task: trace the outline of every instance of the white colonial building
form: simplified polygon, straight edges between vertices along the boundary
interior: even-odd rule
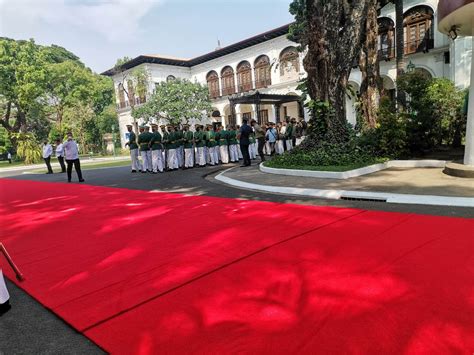
[[[225,124],[240,124],[243,118],[255,118],[261,122],[278,121],[286,116],[308,118],[304,109],[297,89],[298,81],[306,76],[302,62],[304,55],[296,50],[296,44],[286,38],[290,25],[280,27],[192,59],[182,59],[156,55],[142,55],[122,65],[121,72],[111,69],[102,74],[113,77],[116,90],[117,104],[122,144],[125,143],[126,124],[132,123],[131,112],[131,99],[135,106],[144,102],[153,91],[156,83],[177,78],[181,78],[200,83],[208,86],[213,106],[212,121]],[[414,0],[405,0],[404,28],[406,63],[411,67],[433,77],[446,77],[452,79],[461,88],[469,86],[470,75],[469,71],[472,54],[471,41],[461,38],[454,41],[437,31],[437,0],[424,1]],[[386,92],[394,96],[396,88],[395,41],[395,9],[392,3],[381,9],[379,20],[380,29],[379,41],[380,71]],[[127,73],[140,65],[144,67],[151,79],[148,84],[147,92],[137,96],[132,82],[124,79]],[[350,83],[356,93],[360,86],[361,76],[359,69],[354,68],[350,77]],[[355,99],[347,99],[347,116],[350,123],[355,124]]]

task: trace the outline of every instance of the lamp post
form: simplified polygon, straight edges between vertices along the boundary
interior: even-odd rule
[[[449,36],[453,41],[459,36],[471,36],[472,44],[474,51],[474,0],[440,0],[438,5],[439,31]],[[471,74],[468,109],[466,133],[466,139],[464,159],[464,165],[449,167],[446,168],[446,172],[454,175],[468,177],[474,177],[474,61],[471,57]],[[453,60],[453,65],[457,64]]]
[[[415,63],[414,65],[412,62],[411,60],[407,66],[407,72],[409,73],[413,73],[416,69]]]

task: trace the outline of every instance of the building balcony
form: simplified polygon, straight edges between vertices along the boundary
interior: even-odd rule
[[[122,101],[124,102],[119,102],[116,106],[117,111],[121,111],[119,112],[125,111],[131,107],[132,106],[129,101]],[[146,97],[136,97],[135,100],[134,107],[139,106],[145,103],[146,103],[147,99]]]
[[[394,58],[395,58],[395,47],[388,47],[386,48],[380,49],[378,52],[378,57],[379,61],[389,61]]]
[[[434,48],[434,39],[430,38],[426,38],[422,39],[408,42],[405,42],[404,47],[404,51],[405,55],[417,53],[421,53],[421,52],[425,53],[429,52],[429,50]]]

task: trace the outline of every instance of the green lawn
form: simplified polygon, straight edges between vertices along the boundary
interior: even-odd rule
[[[343,172],[352,170],[372,165],[379,162],[374,162],[369,164],[365,163],[338,166],[334,165],[330,166],[304,166],[288,165],[284,165],[279,166],[278,164],[266,164],[264,165],[271,168],[288,169],[303,170],[320,171],[324,171]]]
[[[8,168],[16,166],[20,166],[24,165],[22,161],[12,161],[11,165],[7,160],[4,161],[0,161],[0,169],[3,168]]]

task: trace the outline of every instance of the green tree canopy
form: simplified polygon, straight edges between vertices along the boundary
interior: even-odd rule
[[[212,109],[207,87],[200,84],[181,79],[177,79],[172,81],[164,81],[156,85],[155,91],[151,98],[143,105],[135,109],[131,114],[137,119],[142,118],[147,122],[152,118],[163,118],[174,124],[188,122],[192,119],[200,119],[205,114],[209,115]]]

